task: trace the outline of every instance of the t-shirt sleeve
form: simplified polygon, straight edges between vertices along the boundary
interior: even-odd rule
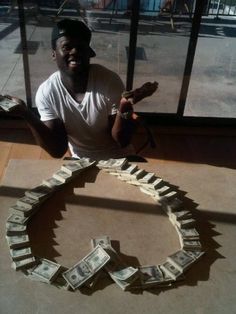
[[[51,97],[49,95],[45,94],[45,87],[43,83],[38,89],[35,98],[35,103],[39,113],[41,121],[46,121],[51,120],[59,118],[58,117],[53,109],[53,105]]]

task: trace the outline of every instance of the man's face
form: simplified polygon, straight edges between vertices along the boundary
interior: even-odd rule
[[[80,41],[79,39],[65,36],[58,38],[56,43],[56,47],[53,51],[53,57],[56,61],[59,69],[62,73],[73,77],[74,76],[83,72],[87,71],[89,64],[90,57],[89,56],[89,46],[85,43]]]

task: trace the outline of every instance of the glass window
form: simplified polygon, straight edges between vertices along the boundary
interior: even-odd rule
[[[176,113],[178,105],[187,53],[192,20],[184,7],[181,7],[181,12],[174,6],[161,10],[164,6],[164,1],[160,1],[158,6],[154,6],[155,10],[149,10],[158,1],[152,1],[153,5],[149,5],[151,1],[141,3],[140,11],[140,18],[138,32],[136,55],[134,81],[134,87],[138,87],[147,81],[157,81],[159,84],[158,92],[136,105],[136,110],[140,112],[163,113]]]
[[[198,117],[213,117],[236,118],[236,94],[235,90],[236,78],[236,31],[235,18],[230,16],[217,19],[208,16],[202,19],[193,66],[184,115]]]
[[[26,98],[25,91],[23,64],[21,49],[20,32],[19,25],[18,12],[17,7],[10,5],[10,1],[1,1],[0,10],[0,73],[1,77],[0,82],[0,94],[7,94],[16,96],[24,99]]]
[[[159,85],[158,91],[135,106],[135,111],[142,113],[153,113],[153,116],[160,114],[168,114],[172,117],[181,115],[177,108],[179,104],[183,105],[184,117],[211,117],[236,118],[236,97],[235,88],[236,66],[235,47],[236,27],[235,23],[236,7],[236,0],[230,1],[208,0],[205,6],[193,62],[193,66],[186,98],[182,95],[180,104],[180,96],[187,57],[195,7],[200,8],[200,2],[193,0],[140,0],[140,10],[137,36],[134,75],[130,75],[129,51],[132,11],[132,3],[138,5],[134,0],[82,0],[78,1],[47,0],[24,1],[24,14],[27,46],[22,48],[18,14],[22,12],[18,8],[15,1],[1,1],[0,8],[0,43],[1,47],[0,52],[1,61],[0,70],[1,76],[0,93],[14,95],[35,106],[34,99],[39,85],[52,73],[58,69],[51,56],[51,30],[56,21],[66,17],[83,20],[92,30],[92,38],[91,45],[97,53],[96,57],[91,59],[91,63],[99,63],[118,73],[126,85],[128,74],[129,84],[133,83],[133,88],[139,87],[147,81],[157,81]],[[135,36],[132,32],[131,39],[135,41]],[[191,64],[187,64],[186,68],[191,69]]]
[[[51,31],[55,21],[65,18],[79,19],[85,22],[92,31],[92,36],[91,45],[96,52],[96,57],[91,59],[91,63],[98,63],[103,65],[119,74],[124,83],[126,82],[127,64],[127,49],[129,40],[130,24],[130,17],[126,14],[127,8],[125,2],[99,1],[79,1],[79,7],[77,1],[73,2],[56,2],[50,1],[45,2],[41,1],[40,6],[30,11],[25,10],[26,20],[27,40],[31,87],[33,106],[35,106],[34,101],[35,95],[39,85],[52,73],[57,70],[56,63],[52,60],[51,51]]]

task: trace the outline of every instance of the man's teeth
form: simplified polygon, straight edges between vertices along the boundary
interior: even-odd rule
[[[72,65],[77,65],[79,63],[76,61],[70,61],[69,63]]]

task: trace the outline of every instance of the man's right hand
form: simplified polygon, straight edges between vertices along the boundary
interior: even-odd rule
[[[8,95],[0,95],[0,110],[10,115],[15,116],[22,116],[22,118],[27,111],[27,107],[24,101],[16,97],[15,97]]]
[[[159,84],[157,83],[159,82],[154,81],[153,83],[151,82],[147,82],[140,87],[129,91],[126,91],[122,93],[122,97],[126,98],[127,99],[131,99],[133,104],[134,104],[140,101],[144,98],[152,95],[157,89]]]

